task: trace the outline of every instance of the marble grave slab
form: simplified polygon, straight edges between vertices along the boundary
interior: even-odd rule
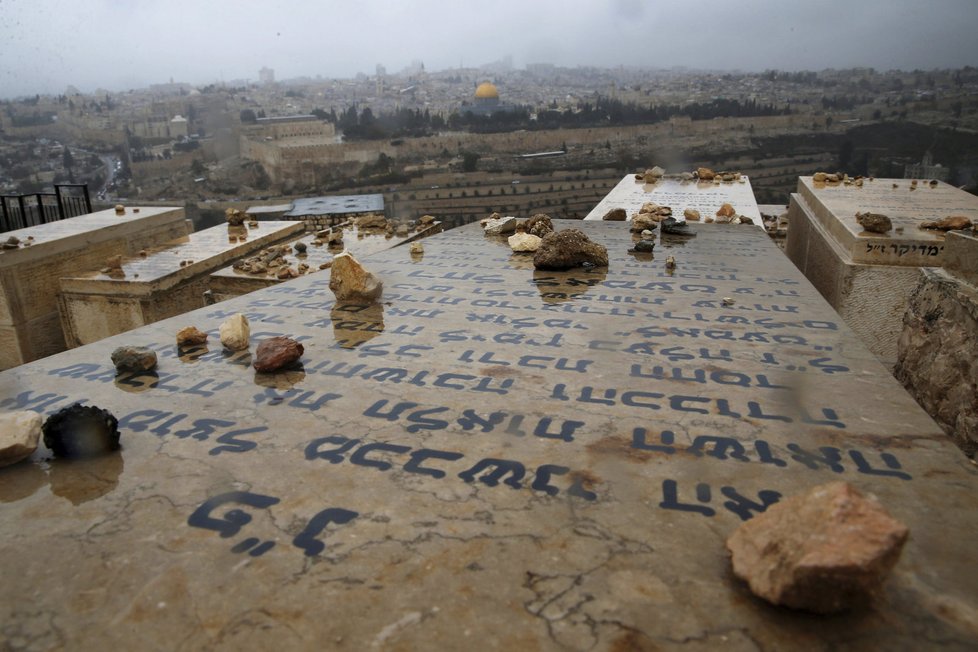
[[[386,284],[382,302],[368,307],[335,303],[325,274],[300,278],[0,373],[0,410],[30,409],[46,415],[77,400],[111,410],[120,420],[123,449],[106,457],[83,462],[52,459],[42,449],[29,461],[0,470],[0,644],[43,649],[576,649],[821,650],[974,649],[978,603],[978,471],[895,381],[760,228],[692,224],[696,237],[661,236],[654,254],[627,254],[633,240],[622,223],[556,221],[559,228],[581,228],[610,249],[610,267],[545,273],[475,224],[427,238],[421,259],[402,247],[374,253],[367,264]],[[734,529],[780,497],[838,479],[874,494],[912,533],[882,597],[868,610],[828,619],[773,607],[755,598],[732,574],[723,541]],[[303,341],[302,364],[270,375],[254,372],[251,354],[264,338],[284,334]],[[116,375],[108,356],[120,344],[149,345],[161,356],[157,371]],[[252,326],[251,351],[222,352],[216,329],[236,311],[246,314]],[[207,344],[180,350],[173,334],[190,323],[212,334]],[[678,262],[672,273],[662,263],[669,254]]]

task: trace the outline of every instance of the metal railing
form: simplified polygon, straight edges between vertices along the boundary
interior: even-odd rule
[[[48,223],[93,212],[87,184],[56,184],[53,192],[10,195],[0,195],[0,233]]]

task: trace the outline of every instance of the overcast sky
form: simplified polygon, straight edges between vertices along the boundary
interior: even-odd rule
[[[121,91],[171,79],[200,84],[221,80],[257,79],[259,67],[272,67],[279,80],[297,76],[349,77],[361,71],[371,75],[379,62],[393,73],[417,58],[430,70],[478,65],[511,55],[517,68],[536,61],[566,65],[674,67],[755,70],[771,69],[794,70],[870,66],[879,70],[978,66],[978,0],[868,0],[830,3],[795,0],[488,0],[264,0],[0,0],[0,97],[62,92],[69,83],[88,93],[99,87]]]

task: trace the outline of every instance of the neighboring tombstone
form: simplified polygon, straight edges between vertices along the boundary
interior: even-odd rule
[[[5,369],[65,350],[66,346],[57,306],[58,280],[62,277],[90,271],[103,267],[106,259],[115,255],[135,254],[141,249],[157,245],[189,233],[192,229],[182,209],[163,207],[128,207],[121,215],[111,209],[5,233],[0,238],[1,242],[15,237],[20,243],[15,247],[0,249],[0,369]]]
[[[0,618],[5,636],[48,648],[79,641],[90,649],[144,649],[171,640],[188,649],[293,649],[313,646],[349,649],[624,649],[691,646],[706,649],[861,649],[974,648],[969,615],[978,611],[978,571],[974,551],[978,472],[859,341],[760,228],[692,224],[696,237],[658,236],[654,254],[635,253],[627,224],[554,220],[558,229],[578,228],[609,250],[609,267],[538,272],[529,257],[472,225],[427,238],[420,261],[401,248],[374,253],[364,264],[385,283],[380,303],[336,305],[325,274],[299,278],[0,374],[0,409],[51,413],[78,400],[111,411],[119,420],[122,450],[90,461],[51,460],[43,447],[29,460],[4,470],[0,490]],[[732,573],[723,541],[743,522],[782,498],[834,480],[847,481],[877,499],[911,531],[901,559],[872,609],[818,620],[760,602]],[[276,373],[256,373],[252,356],[262,341],[289,336],[305,348],[300,361]],[[110,353],[122,343],[153,348],[160,362],[153,372],[115,372]],[[225,352],[215,337],[221,323],[240,312],[251,323],[250,350]],[[174,333],[191,324],[211,334],[207,343],[178,349]]]
[[[293,248],[294,268],[302,275],[315,273],[331,264],[333,256],[347,250],[359,259],[377,252],[393,248],[440,231],[442,223],[434,222],[428,225],[411,227],[406,234],[390,233],[375,229],[360,229],[352,222],[332,230],[342,232],[342,240],[331,246],[326,235],[310,234],[288,244]],[[211,274],[210,287],[215,301],[220,301],[281,283],[289,279],[280,279],[274,270],[250,271],[253,267],[242,261],[233,266],[227,266]],[[304,251],[294,250],[297,245]]]
[[[691,180],[685,181],[673,178],[663,178],[651,184],[636,179],[634,175],[627,175],[586,215],[585,220],[601,220],[606,213],[615,208],[624,208],[629,218],[640,210],[643,204],[650,202],[671,207],[675,218],[682,219],[685,209],[699,210],[702,218],[714,217],[723,204],[730,204],[738,214],[751,218],[755,225],[762,225],[761,215],[748,178],[742,174],[739,178],[743,181],[703,181]]]
[[[919,267],[939,267],[944,263],[944,232],[919,228],[922,222],[961,214],[978,221],[978,198],[946,184],[921,182],[914,186],[905,179],[864,179],[861,185],[817,182],[811,177],[799,177],[797,193],[791,195],[788,234],[784,251],[865,343],[890,368],[896,361],[898,339],[909,294],[917,283]],[[856,214],[866,212],[886,215],[893,224],[888,233],[869,233],[856,221]]]
[[[59,310],[66,343],[71,347],[89,343],[204,306],[209,274],[228,263],[303,232],[305,227],[301,223],[264,221],[253,227],[220,225],[192,234],[180,240],[148,250],[123,260],[120,268],[103,270],[60,278]]]

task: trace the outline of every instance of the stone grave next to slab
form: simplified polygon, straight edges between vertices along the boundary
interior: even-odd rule
[[[921,222],[959,214],[978,221],[978,198],[945,183],[919,183],[915,188],[908,179],[864,179],[862,185],[815,182],[812,177],[799,177],[797,193],[792,194],[789,209],[789,227],[785,250],[788,256],[866,344],[888,367],[896,362],[898,340],[909,295],[919,280],[919,267],[941,267],[945,256],[945,237],[944,232],[920,229]],[[888,234],[865,232],[855,219],[856,212],[868,212],[887,214],[894,227]]]
[[[104,266],[106,259],[114,255],[134,254],[144,248],[160,244],[189,233],[192,229],[182,209],[147,207],[128,207],[121,216],[111,209],[5,233],[3,239],[15,237],[21,242],[19,248],[0,250],[0,369],[5,369],[64,350],[66,345],[60,322],[57,303],[58,281],[61,277],[98,269]]]
[[[743,182],[683,181],[672,178],[663,178],[652,184],[637,180],[634,175],[627,175],[586,215],[585,220],[601,220],[606,213],[615,208],[624,208],[629,216],[639,211],[643,204],[651,202],[672,208],[674,217],[681,220],[684,210],[691,208],[699,211],[703,217],[714,216],[724,203],[732,204],[738,215],[750,217],[756,225],[762,225],[761,216],[748,177],[741,175]]]
[[[60,280],[59,308],[65,337],[69,346],[79,346],[206,305],[204,293],[209,288],[209,274],[233,260],[302,233],[305,227],[300,223],[289,221],[261,221],[251,227],[219,225],[130,257],[123,261],[122,274],[114,275],[99,270],[79,275],[68,275]]]
[[[318,272],[323,264],[331,263],[333,256],[345,250],[360,258],[422,238],[441,230],[440,222],[414,227],[406,236],[390,234],[378,229],[361,229],[351,222],[334,228],[343,232],[343,242],[331,246],[314,233],[305,235],[296,241],[306,245],[305,253],[297,253],[292,256],[297,262],[308,265],[307,275]],[[281,283],[274,273],[253,274],[233,266],[226,266],[211,274],[209,285],[215,301],[220,301]]]
[[[110,410],[119,418],[122,451],[83,462],[49,459],[43,447],[28,461],[0,470],[0,617],[2,642],[27,641],[36,648],[107,649],[544,649],[857,650],[974,649],[977,597],[978,473],[760,229],[734,225],[691,225],[696,236],[659,239],[654,254],[628,254],[634,242],[625,223],[554,221],[558,228],[579,228],[610,249],[608,268],[536,271],[529,256],[512,253],[504,237],[486,237],[476,224],[426,238],[423,257],[401,247],[374,253],[365,263],[385,284],[382,301],[368,306],[335,303],[326,273],[300,278],[0,373],[0,409],[51,413],[78,400]],[[757,599],[732,574],[723,541],[739,525],[785,496],[842,479],[879,499],[911,532],[899,563],[871,608],[832,618],[779,609]],[[294,337],[306,347],[300,364],[276,373],[256,373],[250,364],[258,342],[278,334]],[[149,346],[160,354],[156,371],[116,373],[109,356],[121,344]],[[224,352],[217,339],[218,326],[234,313],[245,313],[253,328],[250,351]],[[191,324],[211,334],[206,344],[178,350],[173,334]]]

